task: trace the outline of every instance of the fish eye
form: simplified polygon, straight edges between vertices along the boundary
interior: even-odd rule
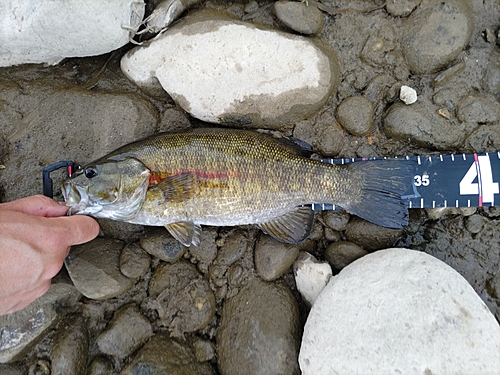
[[[89,168],[85,169],[85,176],[90,179],[98,175],[98,174],[97,170],[93,167],[87,167]]]

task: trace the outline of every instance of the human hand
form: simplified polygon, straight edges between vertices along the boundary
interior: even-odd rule
[[[47,292],[51,284],[51,280],[60,270],[71,246],[90,241],[98,235],[99,231],[98,223],[90,217],[77,215],[73,216],[65,216],[68,208],[51,199],[41,195],[36,195],[5,203],[0,204],[0,315],[8,314],[22,309]]]

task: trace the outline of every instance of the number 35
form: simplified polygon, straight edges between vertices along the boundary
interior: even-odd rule
[[[429,175],[425,174],[421,175],[415,175],[414,178],[414,185],[418,187],[421,186],[429,186],[430,182]]]

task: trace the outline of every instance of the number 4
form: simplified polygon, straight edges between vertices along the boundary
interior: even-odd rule
[[[481,155],[483,156],[478,156],[465,175],[459,183],[460,195],[479,195],[479,205],[481,206],[483,202],[488,203],[494,203],[494,194],[499,194],[499,187],[498,182],[493,182],[493,178],[490,160],[488,155]],[[476,179],[477,176],[478,182],[476,183],[472,182]]]

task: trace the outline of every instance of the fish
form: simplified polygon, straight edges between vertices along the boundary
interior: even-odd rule
[[[378,225],[390,228],[402,228],[408,224],[408,210],[400,196],[412,185],[415,167],[413,162],[401,159],[375,160],[333,165],[306,157],[294,147],[271,136],[248,130],[219,129],[209,128],[177,133],[162,133],[123,146],[101,158],[85,165],[61,184],[69,215],[82,214],[149,226],[163,226],[186,247],[200,245],[201,226],[228,226],[253,225],[279,241],[294,244],[307,238],[313,226],[314,214],[311,205],[315,203],[334,204],[357,216]]]

